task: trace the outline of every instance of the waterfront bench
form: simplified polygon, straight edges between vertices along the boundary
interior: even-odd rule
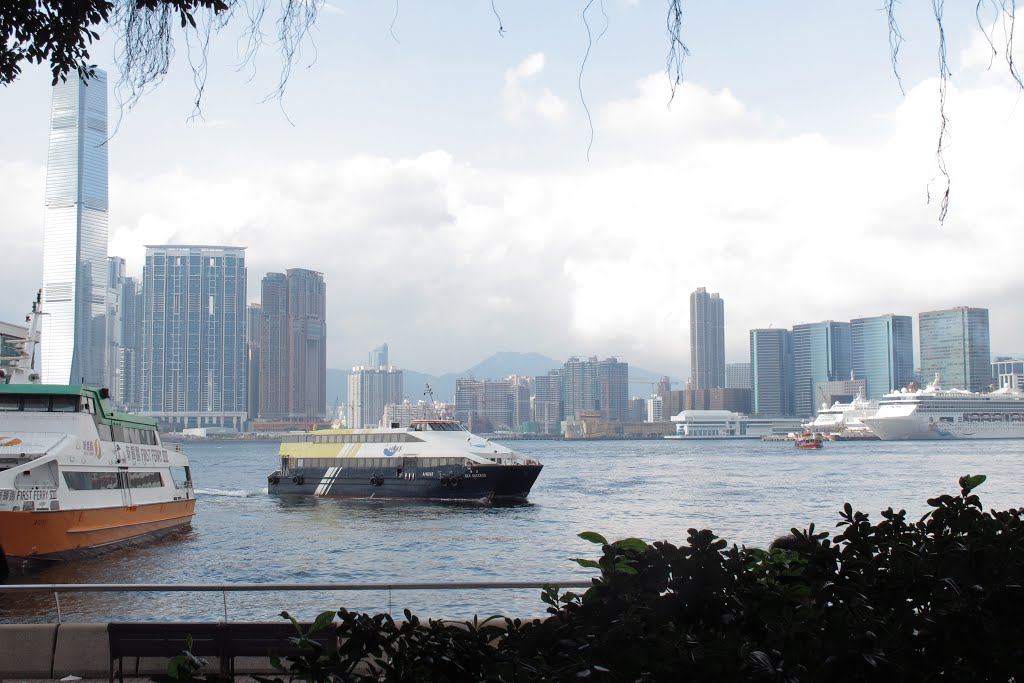
[[[113,622],[108,624],[108,632],[110,652],[110,683],[114,681],[114,664],[116,660],[118,681],[124,682],[124,657],[136,658],[135,672],[129,672],[130,677],[139,675],[139,659],[144,658],[154,658],[169,659],[180,654],[187,649],[187,638],[192,637],[191,653],[200,657],[220,656],[219,624],[206,622],[159,623],[143,622]]]
[[[192,654],[205,658],[217,657],[220,674],[229,677],[235,676],[235,658],[259,658],[245,667],[247,673],[273,673],[268,660],[270,653],[282,657],[300,654],[302,649],[288,640],[297,635],[294,625],[289,622],[230,622],[226,623],[196,622],[169,623],[129,622],[115,622],[108,625],[110,649],[110,682],[114,682],[115,662],[118,680],[124,683],[124,658],[136,658],[134,672],[129,671],[129,677],[142,674],[139,663],[142,658],[159,658],[167,660],[186,651],[188,637],[192,638]],[[327,648],[338,646],[334,628],[328,627],[308,637]],[[303,633],[309,630],[310,624],[302,624]]]

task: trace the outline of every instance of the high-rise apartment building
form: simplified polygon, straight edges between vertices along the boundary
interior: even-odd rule
[[[557,434],[561,432],[562,407],[561,396],[561,370],[551,370],[545,375],[540,375],[535,378],[534,383],[535,390],[532,409],[533,421],[537,423],[539,432],[543,434]]]
[[[157,418],[168,428],[203,428],[242,430],[247,414],[247,370],[245,336],[246,318],[246,269],[244,247],[184,245],[147,246],[143,278],[144,311],[142,331],[142,411]]]
[[[246,345],[247,367],[247,417],[250,423],[256,420],[259,414],[259,397],[261,366],[261,322],[262,306],[256,302],[248,305],[246,315]]]
[[[939,374],[942,387],[981,391],[987,390],[992,382],[988,308],[957,307],[949,309],[919,313],[920,373],[922,382],[930,382]]]
[[[752,410],[755,415],[762,417],[792,417],[794,413],[793,356],[793,335],[788,329],[755,329],[750,331],[750,345],[752,384]]]
[[[562,417],[566,419],[574,419],[580,411],[598,411],[603,419],[610,421],[627,422],[629,418],[628,364],[612,358],[599,361],[595,355],[586,360],[581,360],[577,357],[571,357],[564,365],[560,374],[561,381]]]
[[[348,377],[348,404],[346,425],[350,428],[376,427],[382,422],[386,404],[403,404],[403,375],[401,370],[392,368],[376,368],[354,367]]]
[[[326,413],[326,287],[321,273],[304,269],[288,269],[285,274],[269,272],[261,282],[259,417],[268,420],[308,421],[322,419]]]
[[[121,330],[120,357],[118,361],[120,372],[120,382],[118,391],[122,404],[130,411],[142,410],[141,388],[142,356],[142,332],[144,312],[144,302],[140,280],[132,277],[125,277],[122,283],[119,299],[121,322]]]
[[[108,265],[105,320],[106,326],[105,380],[103,386],[107,386],[112,403],[117,406],[123,406],[122,371],[120,363],[122,342],[122,324],[121,299],[123,284],[126,277],[126,262],[122,257],[110,256],[108,260]]]
[[[53,86],[45,201],[43,245],[43,317],[41,323],[41,374],[43,383],[104,385],[108,378],[106,374],[108,203],[107,77],[101,69],[86,83],[73,76]]]
[[[816,414],[821,405],[823,397],[817,395],[816,386],[819,382],[824,382],[851,379],[851,343],[849,322],[824,321],[817,323],[795,325],[793,329],[794,407],[797,417],[809,417]]]
[[[326,414],[326,287],[322,274],[311,270],[295,268],[286,271],[288,286],[288,311],[289,399],[288,417],[293,420],[307,420],[322,419]]]
[[[258,416],[264,420],[277,421],[286,419],[288,415],[289,364],[288,359],[288,299],[287,276],[282,273],[268,273],[261,281],[260,322],[260,368]]]
[[[703,286],[690,294],[690,331],[691,389],[704,389],[724,387],[726,382],[724,332],[724,302],[717,293],[708,294]]]
[[[384,343],[369,352],[369,360],[368,367],[375,368],[385,368],[389,366],[388,343]]]
[[[598,409],[605,420],[615,422],[630,422],[630,411],[628,381],[628,363],[618,361],[616,358],[608,358],[599,362],[597,370],[598,386]]]
[[[888,314],[850,320],[851,365],[853,377],[865,380],[867,400],[878,400],[884,395],[906,386],[913,380],[914,370],[913,345],[913,322],[911,316]]]
[[[752,370],[750,362],[741,362],[737,363],[731,363],[726,365],[726,377],[725,388],[752,389]]]

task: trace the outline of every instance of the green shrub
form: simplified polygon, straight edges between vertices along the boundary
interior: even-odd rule
[[[424,624],[407,610],[401,624],[388,615],[325,613],[318,622],[332,620],[341,641],[339,649],[288,658],[277,666],[288,679],[314,682],[355,681],[932,681],[1019,681],[1024,668],[1024,538],[1020,509],[985,512],[973,491],[985,478],[962,476],[960,495],[943,495],[928,501],[931,510],[917,521],[907,522],[905,511],[884,510],[877,525],[847,504],[840,514],[839,534],[792,529],[791,550],[730,547],[710,531],[691,529],[684,546],[631,538],[610,543],[594,531],[579,535],[601,546],[601,557],[574,561],[600,571],[589,590],[577,595],[548,585],[541,595],[550,616],[528,622],[498,617],[460,624],[431,620]]]

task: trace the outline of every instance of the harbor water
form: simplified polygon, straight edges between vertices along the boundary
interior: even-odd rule
[[[381,583],[551,581],[588,578],[593,574],[570,560],[574,557],[596,557],[601,549],[576,537],[581,531],[598,531],[610,539],[629,537],[685,543],[688,528],[710,529],[733,544],[764,547],[776,536],[812,523],[834,535],[839,510],[846,501],[877,519],[880,509],[905,508],[913,519],[927,511],[927,498],[957,491],[960,474],[987,474],[988,480],[978,491],[986,508],[1020,507],[1024,493],[1024,441],[886,442],[834,442],[817,451],[800,451],[789,442],[660,440],[656,441],[521,441],[507,444],[546,465],[527,503],[511,505],[292,498],[266,495],[266,475],[278,467],[277,442],[196,442],[183,445],[191,461],[198,505],[191,529],[159,541],[53,567],[16,579],[23,583]],[[526,617],[545,613],[538,590],[489,590],[250,593],[67,593],[60,595],[61,618],[67,622],[101,622],[117,620],[220,620],[272,620],[284,609],[303,619],[335,608],[400,614],[405,607],[422,617],[468,618],[496,614]],[[0,622],[53,622],[58,618],[53,594],[0,594]]]

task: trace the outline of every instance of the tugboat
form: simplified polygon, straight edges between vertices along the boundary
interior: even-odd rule
[[[150,539],[190,525],[195,505],[189,462],[183,453],[163,447],[155,420],[112,410],[107,390],[77,385],[41,385],[36,364],[39,335],[40,300],[37,296],[26,339],[15,342],[19,355],[0,372],[0,578],[52,562],[93,555],[119,546]]]
[[[268,476],[268,493],[273,494],[344,498],[386,498],[488,501],[525,501],[544,465],[512,450],[471,433],[459,422],[448,420],[415,420],[406,429],[394,424],[390,428],[332,429],[287,436],[280,446],[281,468]]]

